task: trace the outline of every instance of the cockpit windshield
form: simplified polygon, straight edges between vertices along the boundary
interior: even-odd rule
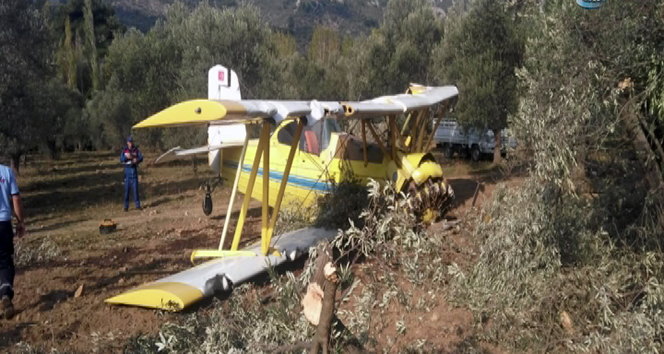
[[[329,145],[331,137],[331,133],[338,132],[342,131],[338,123],[335,119],[325,119],[321,121],[324,123],[324,127],[322,135],[322,143],[323,141],[322,148],[323,150],[327,148]]]
[[[332,133],[342,131],[337,121],[333,119],[320,119],[317,123],[310,127],[306,125],[303,129],[302,135],[300,138],[299,149],[314,154],[320,154],[321,151],[326,149],[329,145]],[[297,122],[290,122],[279,131],[277,138],[279,143],[289,145],[292,143],[297,127]]]

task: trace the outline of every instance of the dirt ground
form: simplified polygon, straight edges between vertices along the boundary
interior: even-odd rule
[[[106,305],[103,300],[143,283],[163,277],[159,272],[170,271],[175,272],[191,267],[188,254],[195,248],[216,248],[223,225],[230,188],[221,186],[213,192],[215,207],[211,216],[205,216],[201,210],[202,194],[198,187],[211,175],[205,165],[199,165],[197,174],[190,163],[160,167],[150,166],[148,156],[141,170],[140,180],[143,211],[134,210],[132,203],[128,212],[122,211],[123,175],[115,153],[78,153],[66,155],[55,162],[30,157],[26,167],[22,167],[19,182],[27,215],[28,237],[16,241],[18,270],[15,283],[17,316],[9,321],[0,320],[0,351],[12,351],[20,341],[35,347],[54,348],[66,352],[90,353],[90,344],[103,338],[112,338],[120,353],[125,340],[138,334],[154,334],[166,321],[176,321],[183,314],[128,307]],[[457,161],[446,166],[445,171],[456,193],[458,206],[451,215],[462,218],[471,208],[478,182],[484,182],[478,193],[477,204],[481,204],[490,194],[499,178],[483,164],[476,168]],[[451,308],[440,296],[435,303],[426,327],[419,328],[419,334],[436,333],[430,337],[452,349],[464,341],[465,334],[472,329],[472,316],[467,310]],[[259,234],[260,222],[259,202],[252,201],[247,225],[249,232]],[[118,223],[118,230],[111,234],[99,234],[98,226],[103,219],[112,219]],[[454,260],[454,247],[468,247],[464,237],[458,236],[452,241],[458,244],[450,249],[450,260]],[[378,330],[377,341],[394,335],[392,327]],[[184,313],[201,311],[210,304],[203,304]],[[242,197],[235,202],[233,215],[237,216]],[[415,327],[418,320],[407,316],[404,320]],[[400,340],[409,340],[409,335]]]

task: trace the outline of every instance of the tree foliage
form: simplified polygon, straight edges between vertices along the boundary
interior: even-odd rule
[[[338,31],[330,28],[320,27],[315,27],[308,50],[308,56],[309,60],[322,63],[326,63],[337,58],[340,53],[340,40]]]
[[[664,202],[661,178],[652,177],[652,165],[657,159],[656,146],[663,141],[656,131],[649,137],[648,128],[658,119],[656,111],[647,111],[658,90],[648,85],[658,68],[654,60],[663,49],[657,39],[664,27],[663,18],[649,16],[662,10],[662,1],[631,3],[608,2],[598,11],[583,11],[574,2],[548,1],[542,12],[536,7],[526,9],[523,14],[531,20],[524,65],[517,73],[521,95],[518,109],[511,119],[511,128],[528,152],[526,159],[530,173],[522,186],[498,190],[477,224],[475,238],[481,240],[482,251],[476,264],[467,272],[454,265],[450,270],[454,277],[452,298],[470,307],[492,325],[484,333],[487,339],[516,352],[537,351],[550,352],[661,353],[664,328],[659,317],[664,307],[662,236],[664,232]]]
[[[311,99],[343,100],[368,98],[373,95],[403,92],[410,82],[431,83],[429,65],[432,60],[432,49],[442,37],[442,19],[435,15],[431,3],[425,0],[412,1],[396,0],[390,2],[381,26],[370,37],[354,39],[343,37],[337,29],[320,25],[314,29],[307,49],[298,48],[297,41],[288,34],[273,32],[262,19],[257,9],[249,4],[223,9],[206,1],[192,8],[181,2],[172,3],[163,19],[145,34],[133,29],[125,32],[117,20],[112,7],[98,0],[70,0],[59,5],[43,4],[41,8],[48,25],[50,40],[45,59],[52,55],[60,82],[69,88],[60,91],[61,97],[50,99],[71,104],[71,109],[61,109],[51,139],[47,145],[55,157],[57,150],[67,147],[83,147],[107,148],[120,145],[133,124],[166,107],[182,100],[206,96],[206,72],[213,65],[222,64],[230,67],[238,73],[244,98]],[[205,131],[201,129],[167,129],[137,132],[137,138],[149,146],[198,145],[205,142]]]
[[[52,9],[49,2],[44,7],[44,11],[48,13],[48,21],[54,37],[59,41],[60,47],[56,54],[60,69],[60,74],[69,87],[77,90],[87,97],[91,96],[92,91],[100,88],[99,77],[99,64],[105,57],[109,47],[117,33],[121,32],[125,29],[119,22],[111,5],[99,0],[70,0],[64,3],[57,5]]]
[[[462,93],[456,112],[456,118],[464,128],[492,129],[496,138],[496,146],[500,146],[500,131],[507,127],[508,116],[515,112],[518,104],[517,79],[514,70],[521,65],[523,54],[523,44],[515,20],[508,12],[506,5],[502,1],[478,0],[471,4],[470,11],[465,15],[450,18],[446,26],[446,37],[436,49],[435,66],[439,80],[457,85]],[[497,149],[493,162],[500,162],[500,153]]]
[[[129,107],[114,109],[110,112],[125,112],[129,115],[116,123],[117,115],[98,114],[93,111],[88,112],[91,119],[97,122],[97,127],[115,127],[122,122],[123,129],[113,128],[100,135],[106,138],[97,140],[102,148],[121,143],[133,124],[170,105],[186,99],[207,97],[207,70],[220,62],[234,69],[239,74],[244,98],[268,97],[278,89],[278,83],[271,79],[277,75],[274,64],[270,60],[274,55],[274,44],[272,34],[260,17],[256,9],[250,6],[245,6],[238,9],[220,9],[205,3],[190,11],[183,3],[175,3],[169,10],[165,19],[160,21],[146,35],[134,29],[118,37],[110,46],[108,55],[101,69],[101,76],[107,84],[97,99]],[[205,142],[205,131],[201,129],[137,132],[139,138],[149,145],[158,146],[162,144],[201,144]],[[122,97],[105,98],[114,94]]]
[[[357,52],[352,70],[353,74],[351,85],[351,99],[364,98],[392,93],[404,92],[411,82],[423,84],[430,84],[433,80],[429,69],[433,59],[433,47],[441,40],[443,32],[442,19],[436,16],[430,2],[425,0],[393,0],[388,3],[381,26],[372,32],[369,37],[359,40],[355,47]]]
[[[49,121],[38,111],[42,104],[42,98],[49,93],[45,90],[51,71],[49,63],[50,50],[52,42],[44,18],[38,9],[29,2],[18,0],[7,0],[0,2],[0,38],[0,118],[0,150],[5,155],[11,157],[13,166],[17,169],[20,156],[39,143],[48,133]]]
[[[92,83],[92,89],[95,90],[99,89],[97,46],[96,41],[96,37],[94,29],[94,21],[92,5],[92,0],[85,0],[84,5],[85,34],[87,43],[87,47],[89,51],[89,61],[91,69]]]

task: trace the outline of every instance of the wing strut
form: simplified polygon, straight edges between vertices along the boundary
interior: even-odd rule
[[[191,257],[192,261],[197,258],[218,257],[272,255],[279,256],[279,251],[270,248],[271,241],[287,184],[292,165],[299,143],[300,136],[305,122],[299,118],[296,134],[293,139],[271,217],[269,213],[269,202],[270,140],[270,122],[264,122],[248,182],[245,196],[230,250],[223,250],[230,214],[235,197],[248,143],[246,139],[241,155],[234,187],[220,243],[218,250],[193,250]],[[247,213],[248,206],[259,170],[261,157],[263,161],[263,180],[261,244],[260,253],[252,251],[242,251],[238,250]]]
[[[304,123],[302,119],[299,119],[295,135],[291,144],[287,161],[277,196],[277,198],[273,209],[273,213],[269,225],[267,235],[265,242],[269,246],[273,235],[278,216],[286,186],[287,186],[289,176],[295,154],[299,145],[299,141],[302,134]],[[264,253],[267,249],[266,247],[263,251]]]
[[[363,152],[364,166],[367,167],[368,163],[367,150],[366,131],[366,124],[365,120],[361,120],[361,128],[362,136],[363,148]]]
[[[231,248],[232,251],[237,251],[238,249],[246,217],[249,204],[253,191],[254,186],[261,160],[260,156],[262,155],[266,145],[269,144],[269,136],[270,130],[269,123],[263,121],[263,125],[254,160],[251,172],[249,178],[241,211],[240,213]],[[269,171],[264,171],[264,173],[269,173]],[[238,168],[242,168],[239,165]]]
[[[241,151],[238,168],[236,174],[233,189],[231,193],[229,205],[226,214],[222,234],[219,245],[219,250],[221,251],[225,242],[226,237],[232,213],[232,208],[234,204],[237,192],[239,181],[241,176],[242,168],[244,164],[245,156],[247,148],[249,141],[249,132],[247,131],[245,135],[245,139],[243,147]],[[221,157],[220,159],[220,165],[221,163]]]
[[[414,151],[417,147],[417,133],[419,130],[419,128],[422,116],[421,111],[417,110],[419,111],[414,111],[410,113],[415,116],[415,120],[413,125],[409,128],[409,136],[411,136],[411,143],[407,150],[410,152],[414,152]]]
[[[391,152],[392,160],[399,165],[397,159],[396,132],[397,134],[396,129],[395,116],[389,116],[389,124],[390,126],[389,131],[389,135]]]
[[[426,141],[426,145],[424,146],[424,150],[428,150],[429,146],[430,146],[433,139],[441,121],[446,112],[449,105],[449,101],[447,101],[443,104],[443,108],[440,112],[439,116],[436,121],[432,131],[430,135],[428,137]]]
[[[270,129],[268,123],[264,123],[262,135],[266,133],[265,137],[261,136],[261,138],[267,140],[263,149],[263,179],[262,183],[263,191],[262,196],[261,239],[261,252],[263,255],[267,255],[269,244],[268,234],[269,214],[269,188],[270,161],[269,157],[270,153],[270,146],[269,139]],[[247,196],[251,196],[251,194],[247,194]],[[248,200],[251,198],[245,198]]]
[[[414,115],[412,111],[407,115],[407,116],[406,120],[403,125],[402,127],[401,134],[402,136],[406,136],[406,130],[408,130],[409,123],[410,123],[413,116]],[[410,134],[410,130],[408,133]]]
[[[270,128],[268,122],[263,122],[261,133],[256,152],[256,158],[254,159],[247,186],[243,203],[238,220],[232,244],[230,250],[194,250],[191,255],[192,262],[197,258],[221,257],[242,256],[257,256],[256,252],[248,251],[239,251],[238,249],[246,217],[249,204],[253,190],[261,159],[265,145],[269,144],[269,138]],[[238,164],[238,171],[242,170],[242,164]]]
[[[379,146],[383,152],[384,154],[388,154],[388,152],[385,147],[382,143],[376,131],[375,130],[371,121],[370,120],[367,124],[367,128],[368,127],[371,134],[375,141]]]
[[[417,143],[416,152],[421,152],[422,150],[422,145],[424,141],[424,137],[426,133],[427,118],[427,114],[428,110],[420,110],[421,117],[423,118],[420,127],[420,131],[417,138]]]

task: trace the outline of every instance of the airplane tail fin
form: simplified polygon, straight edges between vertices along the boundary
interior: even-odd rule
[[[232,70],[220,65],[216,65],[209,69],[208,76],[208,99],[225,100],[242,100],[239,80],[237,74]],[[234,125],[225,125],[221,126],[211,125],[208,128],[208,145],[213,146],[218,145],[222,145],[234,142],[244,142],[246,134],[246,130],[244,124],[238,124]],[[221,170],[222,156],[222,150],[219,149],[208,152],[208,161],[210,166],[216,173],[220,174]]]
[[[216,65],[209,69],[208,74],[208,99],[229,100],[241,100],[241,93],[239,81],[236,72],[220,65]]]

